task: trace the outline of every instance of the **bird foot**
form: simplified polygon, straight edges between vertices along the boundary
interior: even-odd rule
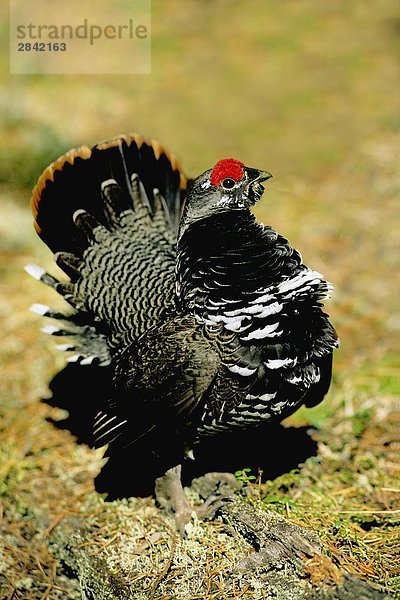
[[[198,493],[200,497],[207,501],[211,496],[216,495],[220,497],[230,497],[234,496],[235,492],[241,489],[242,485],[240,484],[232,473],[222,472],[210,472],[193,480],[191,487]]]
[[[181,537],[185,536],[185,525],[191,520],[193,512],[200,518],[208,518],[212,517],[221,505],[228,499],[233,497],[236,490],[240,489],[241,485],[232,474],[212,472],[193,480],[192,487],[205,501],[201,506],[197,507],[191,506],[187,499],[181,483],[181,465],[178,465],[170,469],[161,477],[156,480],[155,491],[157,504],[162,508],[173,513]]]
[[[190,521],[193,510],[188,501],[184,492],[181,480],[181,465],[177,465],[166,472],[163,476],[156,479],[155,486],[155,495],[158,506],[163,509],[174,514],[175,520],[181,537],[185,536],[185,525]]]

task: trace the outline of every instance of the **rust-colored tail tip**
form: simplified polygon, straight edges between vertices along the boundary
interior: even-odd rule
[[[179,173],[180,190],[185,190],[187,186],[187,181],[185,176],[182,172],[178,162],[175,156],[167,151],[157,140],[147,140],[139,134],[133,133],[129,134],[121,134],[109,140],[103,141],[98,143],[91,148],[87,144],[70,150],[58,158],[45,169],[39,178],[32,192],[30,203],[31,208],[34,218],[34,226],[36,231],[39,235],[43,232],[37,221],[43,191],[49,182],[54,182],[55,174],[63,170],[66,164],[73,165],[77,158],[87,160],[91,158],[95,150],[105,151],[108,149],[120,146],[124,143],[129,148],[133,143],[139,150],[144,144],[153,149],[154,155],[157,161],[164,155],[169,162],[173,171]]]

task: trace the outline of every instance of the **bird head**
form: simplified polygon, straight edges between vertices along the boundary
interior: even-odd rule
[[[268,172],[246,166],[239,160],[232,158],[228,158],[219,161],[213,168],[206,171],[194,180],[187,196],[181,222],[181,233],[194,222],[208,218],[218,214],[234,211],[242,211],[247,210],[259,200],[264,192],[264,187],[260,184],[273,176]]]

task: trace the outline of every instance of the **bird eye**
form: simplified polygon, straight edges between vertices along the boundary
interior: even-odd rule
[[[222,180],[221,184],[224,189],[231,189],[235,187],[236,183],[236,182],[234,179],[230,178],[226,178]]]

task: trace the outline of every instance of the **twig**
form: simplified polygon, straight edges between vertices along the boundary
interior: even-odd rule
[[[118,532],[113,536],[99,548],[99,549],[92,553],[92,556],[96,556],[101,553],[104,549],[110,546],[118,537],[119,533]]]
[[[355,509],[351,510],[341,510],[323,511],[320,512],[326,512],[331,513],[333,512],[341,514],[398,514],[400,513],[400,509],[386,510],[362,510]]]
[[[70,511],[64,511],[64,512],[57,516],[50,524],[41,534],[40,537],[41,539],[46,538],[61,521],[68,515]]]
[[[169,526],[164,521],[164,525],[171,535],[171,549],[169,558],[166,563],[164,567],[157,577],[151,589],[150,593],[149,600],[153,600],[157,588],[163,579],[167,574],[172,564],[177,544],[177,538],[175,534]]]

